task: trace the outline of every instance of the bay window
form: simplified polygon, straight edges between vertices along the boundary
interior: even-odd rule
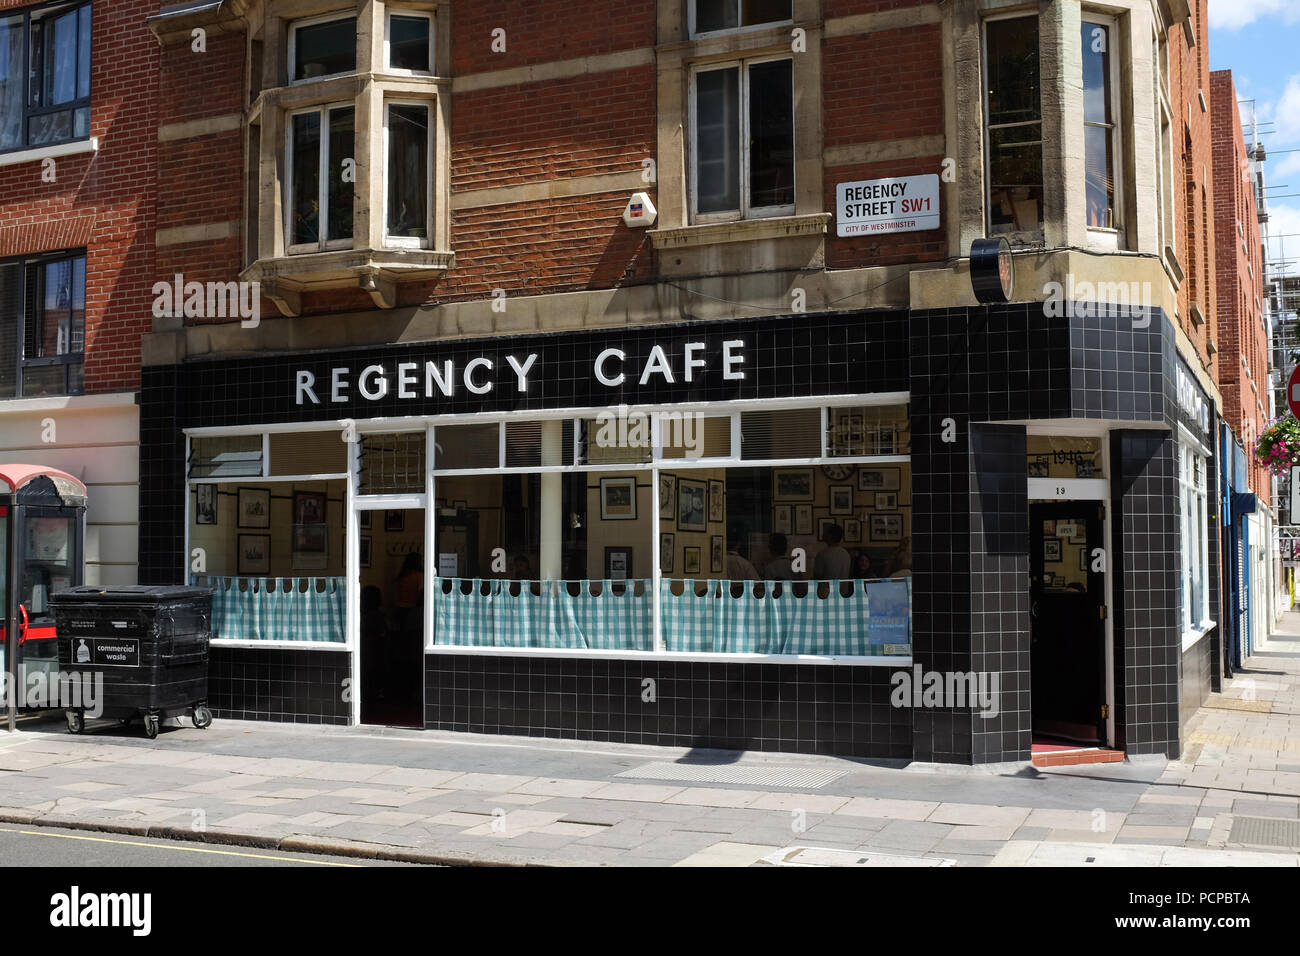
[[[355,172],[354,145],[354,107],[347,105],[331,105],[291,114],[288,130],[289,163],[288,194],[290,251],[313,251],[350,246],[353,232],[353,207]]]
[[[394,245],[424,245],[427,240],[431,218],[430,159],[433,147],[429,104],[423,103],[389,102],[386,106],[386,192],[385,235],[388,243]]]
[[[0,263],[0,399],[7,398],[81,394],[84,382],[85,302],[86,262],[84,254],[66,255],[33,257]]]
[[[357,65],[357,24],[354,18],[317,19],[295,23],[290,29],[289,46],[290,79],[294,82],[354,73]]]
[[[1005,235],[1017,243],[1040,243],[1044,241],[1043,218],[1044,182],[1038,20],[1034,15],[989,20],[985,25],[985,77],[986,163],[989,235]]]
[[[386,67],[392,72],[433,73],[433,28],[431,15],[425,14],[390,11],[387,16],[386,29]]]
[[[61,3],[32,9],[0,17],[0,151],[53,145],[90,136],[90,82],[91,4]]]
[[[792,0],[691,0],[691,29],[694,36],[733,29],[792,21]]]
[[[1116,59],[1112,54],[1112,44],[1115,34],[1113,21],[1090,15],[1081,22],[1081,35],[1083,102],[1086,222],[1089,230],[1120,230],[1121,221],[1118,211],[1117,158],[1120,154],[1119,131],[1115,118],[1118,110],[1115,100],[1115,92],[1118,85],[1115,81]]]
[[[747,218],[794,214],[794,142],[792,61],[788,59],[737,62],[721,67],[699,67],[694,74],[694,144],[693,210],[698,220]]]

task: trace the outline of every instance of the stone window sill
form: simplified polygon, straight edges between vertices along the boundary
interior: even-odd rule
[[[712,223],[665,229],[652,229],[648,233],[656,250],[670,250],[737,242],[750,242],[774,239],[825,235],[831,217],[828,212],[808,215],[785,216]]]
[[[455,257],[452,251],[407,248],[338,250],[287,256],[259,260],[240,273],[241,281],[261,283],[263,294],[273,301],[285,316],[301,315],[301,294],[307,292],[358,287],[368,292],[378,308],[390,309],[396,306],[396,289],[399,283],[431,280],[454,266]]]
[[[0,154],[0,167],[38,161],[46,159],[97,152],[99,147],[97,136],[85,139]]]

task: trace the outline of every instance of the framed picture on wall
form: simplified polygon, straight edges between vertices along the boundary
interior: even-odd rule
[[[660,536],[660,569],[662,574],[672,574],[674,570],[674,560],[675,538],[673,533],[663,532]]]
[[[686,547],[684,550],[683,573],[689,575],[700,573],[701,551],[701,547]]]
[[[297,525],[303,525],[324,524],[326,519],[326,497],[325,493],[309,492],[295,492],[293,498],[293,523]]]
[[[847,518],[843,523],[844,537],[844,541],[848,543],[861,543],[862,539],[862,523],[860,519],[856,518]]]
[[[372,536],[359,536],[359,547],[360,567],[367,568],[371,567],[372,540]]]
[[[870,537],[873,542],[900,542],[902,538],[903,523],[901,514],[873,514],[870,519]]]
[[[773,525],[773,529],[774,533],[788,535],[793,533],[792,510],[792,506],[787,504],[774,506]]]
[[[240,487],[238,491],[238,528],[270,528],[270,489],[246,488]]]
[[[270,574],[270,535],[248,535],[240,534],[237,540],[238,551],[237,572],[241,576],[245,575],[254,576]]]
[[[812,505],[793,505],[794,515],[795,534],[804,535],[808,535],[813,533],[813,510]]]
[[[897,492],[877,492],[875,495],[875,511],[896,511],[898,506],[898,496]]]
[[[372,526],[371,521],[371,516],[372,512],[367,510],[359,511],[359,527],[363,530],[370,530]]]
[[[712,523],[720,523],[724,521],[725,507],[725,487],[723,481],[711,478],[708,483],[708,521]]]
[[[676,511],[676,475],[661,473],[659,477],[659,493],[660,499],[659,518],[669,520],[674,518]]]
[[[1044,562],[1059,563],[1062,559],[1062,553],[1061,540],[1054,538],[1045,540],[1043,544],[1044,551],[1043,556]]]
[[[601,520],[633,520],[637,518],[636,501],[636,478],[632,477],[600,478]]]
[[[705,482],[682,478],[678,482],[678,507],[677,530],[685,532],[707,532],[707,486]]]
[[[1050,477],[1050,467],[1048,462],[1044,459],[1036,459],[1027,463],[1027,477],[1032,478],[1046,478]]]
[[[1065,587],[1065,578],[1061,575],[1053,575],[1052,586],[1054,588],[1060,589]]]
[[[852,485],[836,485],[830,487],[830,514],[835,515],[851,515],[854,511],[854,499]]]
[[[859,489],[866,491],[898,490],[900,486],[900,468],[860,468],[859,473]]]
[[[817,539],[820,541],[826,541],[826,530],[832,525],[840,524],[835,518],[824,517],[818,519]]]
[[[800,501],[814,501],[814,480],[812,467],[801,469],[785,469],[773,471],[773,498],[777,500]]]
[[[328,551],[328,530],[325,525],[317,524],[298,524],[293,527],[293,552],[320,553]]]
[[[710,561],[711,573],[722,573],[724,569],[725,555],[724,537],[719,535],[715,535],[710,537]]]
[[[198,484],[196,488],[196,496],[195,517],[197,525],[214,525],[218,524],[217,499],[217,486],[212,484]]]
[[[605,576],[606,580],[625,581],[631,576],[633,565],[633,549],[629,547],[606,547],[604,552],[605,556]]]
[[[1089,569],[1088,564],[1088,557],[1087,548],[1082,548],[1079,553],[1079,558],[1080,570],[1087,573]]]

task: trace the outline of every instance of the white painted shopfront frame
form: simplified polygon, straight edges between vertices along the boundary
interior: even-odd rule
[[[1028,501],[1094,501],[1103,504],[1105,516],[1102,521],[1102,535],[1106,561],[1104,596],[1106,608],[1104,647],[1104,703],[1107,707],[1106,739],[1101,746],[1108,746],[1116,740],[1114,618],[1116,582],[1112,541],[1112,516],[1110,482],[1112,464],[1108,430],[1089,425],[1082,428],[1071,427],[1070,423],[1058,421],[1026,424],[1026,436],[1096,438],[1100,441],[1102,479],[1028,479]]]
[[[434,554],[434,521],[430,519],[430,502],[436,501],[437,476],[536,474],[551,472],[651,473],[651,514],[658,516],[658,470],[663,465],[678,473],[693,468],[782,468],[845,464],[886,465],[911,463],[911,455],[827,457],[828,408],[909,405],[910,392],[896,392],[775,399],[627,406],[627,412],[652,416],[651,458],[650,462],[444,470],[434,469],[426,449],[432,448],[437,427],[495,423],[501,425],[498,462],[504,461],[504,432],[506,422],[573,420],[578,441],[577,422],[616,410],[610,406],[380,418],[348,421],[298,422],[185,429],[187,462],[192,438],[261,435],[263,443],[262,476],[240,476],[240,481],[283,482],[345,479],[345,516],[348,545],[345,550],[346,640],[342,644],[286,641],[213,641],[213,645],[277,649],[354,651],[351,668],[354,688],[359,688],[359,512],[406,508],[425,510],[425,555]],[[652,609],[656,651],[488,647],[432,644],[434,588],[425,588],[426,653],[541,657],[670,660],[713,662],[758,662],[900,667],[911,666],[912,656],[828,656],[749,654],[693,654],[661,650],[657,594],[661,580],[658,533],[652,535]],[[419,494],[361,495],[359,487],[360,439],[367,435],[409,433],[424,430],[426,443],[425,490]],[[748,459],[741,458],[740,414],[747,412],[776,411],[819,408],[821,456],[808,458]],[[318,432],[340,436],[348,423],[356,430],[349,444],[347,473],[270,476],[270,434]],[[658,414],[731,416],[731,442],[728,456],[663,459]],[[188,503],[190,487],[201,483],[229,483],[229,478],[186,479],[184,574],[189,575],[190,516]],[[354,723],[359,712],[359,694],[353,693]]]

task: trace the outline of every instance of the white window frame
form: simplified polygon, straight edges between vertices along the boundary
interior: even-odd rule
[[[528,474],[572,472],[650,473],[655,530],[652,548],[652,595],[658,595],[662,578],[658,552],[658,474],[661,467],[677,473],[695,468],[781,468],[835,464],[880,465],[911,464],[911,455],[822,457],[803,459],[742,460],[736,436],[741,413],[782,409],[909,405],[909,391],[727,402],[629,406],[629,410],[645,414],[698,412],[708,417],[733,416],[731,458],[663,459],[657,432],[652,440],[653,452],[650,462],[608,465],[504,467],[505,450],[499,441],[499,467],[456,470],[437,470],[432,450],[438,425],[497,424],[504,438],[506,421],[518,421],[521,414],[529,420],[575,420],[575,446],[578,421],[610,410],[609,406],[529,411],[521,413],[491,412],[358,420],[356,440],[349,443],[349,473],[271,477],[269,442],[271,433],[321,432],[323,440],[339,440],[338,421],[281,423],[228,427],[216,426],[185,428],[187,462],[194,437],[263,436],[263,476],[186,480],[185,545],[181,568],[188,581],[190,545],[189,489],[199,483],[285,482],[346,479],[346,534],[349,542],[345,556],[347,597],[346,636],[344,644],[258,641],[247,646],[304,649],[355,650],[360,618],[358,579],[359,527],[356,516],[362,509],[424,508],[426,552],[432,555],[436,520],[429,503],[436,501],[436,480],[441,476]],[[912,655],[868,656],[833,656],[668,652],[659,637],[658,603],[655,599],[655,649],[650,651],[496,647],[433,643],[433,590],[426,587],[426,639],[422,652],[447,654],[739,662],[769,661],[773,663],[897,667],[911,665]],[[422,495],[361,495],[358,490],[360,438],[367,434],[420,431],[426,430],[426,492]],[[244,646],[244,642],[217,640],[217,645]]]
[[[1125,196],[1123,118],[1122,73],[1120,62],[1123,50],[1116,40],[1121,33],[1118,17],[1088,9],[1083,9],[1080,23],[1090,23],[1106,28],[1108,51],[1108,92],[1112,119],[1110,125],[1111,167],[1110,172],[1113,182],[1113,224],[1109,227],[1087,226],[1090,244],[1113,252],[1127,247],[1125,223]],[[1086,192],[1085,188],[1085,219],[1086,223]],[[1084,122],[1084,126],[1095,125]]]
[[[1035,21],[1039,36],[1040,89],[1042,82],[1042,16],[1037,9],[1021,9],[1013,12],[986,16],[980,21],[980,48],[979,81],[981,85],[981,107],[983,186],[984,226],[986,235],[994,236],[991,225],[992,204],[991,199],[991,125],[989,121],[989,83],[987,39],[987,27],[992,23],[1007,20],[1031,18]],[[1012,124],[998,124],[999,129],[1015,126],[1038,124],[1040,131],[1040,160],[1043,183],[1044,207],[1046,200],[1046,157],[1041,155],[1045,143],[1043,129],[1045,120],[1040,99],[1039,110],[1039,120]],[[1046,208],[1037,230],[1045,235],[1046,227]],[[1014,232],[995,235],[1015,236]]]
[[[433,98],[407,97],[397,96],[384,99],[382,116],[383,142],[383,182],[381,216],[383,227],[383,242],[386,247],[432,248],[434,224],[436,174],[435,161],[437,101]],[[426,149],[426,162],[428,178],[424,237],[390,236],[388,218],[390,184],[389,176],[390,148],[389,109],[393,106],[419,106],[425,108],[428,115]]]
[[[1210,615],[1209,598],[1210,571],[1208,553],[1209,520],[1208,497],[1208,473],[1210,458],[1208,451],[1180,425],[1178,447],[1179,522],[1180,550],[1183,567],[1181,612],[1184,650],[1196,643],[1213,625]],[[1200,587],[1199,607],[1193,606],[1193,576],[1199,576]],[[1200,485],[1194,478],[1196,462],[1200,465]]]
[[[1159,247],[1157,251],[1163,262],[1168,266],[1166,250],[1177,250],[1174,194],[1173,145],[1175,127],[1167,82],[1169,74],[1168,45],[1158,27],[1153,37],[1153,82],[1156,90],[1155,115],[1152,119],[1156,142],[1157,194]]]
[[[691,136],[688,153],[689,196],[691,221],[698,224],[793,216],[796,210],[795,202],[776,206],[753,207],[749,205],[750,170],[749,155],[750,125],[749,111],[750,98],[749,67],[764,63],[788,60],[791,64],[791,98],[792,120],[795,100],[793,56],[780,54],[751,57],[742,57],[722,61],[691,64],[690,72],[688,102]],[[739,137],[741,144],[738,160],[739,188],[739,209],[707,213],[698,212],[698,132],[697,81],[699,73],[720,71],[724,69],[738,69],[740,74],[739,103]],[[798,181],[798,141],[792,128],[792,141],[796,155],[792,164],[793,192],[797,197]]]
[[[328,184],[330,147],[329,138],[329,112],[335,109],[352,108],[354,118],[354,154],[356,133],[356,107],[352,101],[337,101],[285,112],[285,196],[284,200],[285,218],[285,247],[290,255],[352,248],[356,237],[355,220],[353,227],[353,237],[328,240]],[[294,116],[313,114],[319,114],[321,132],[318,165],[319,232],[321,237],[316,243],[292,243],[293,189],[294,154],[293,139]]]
[[[688,0],[687,19],[687,34],[693,39],[732,35],[766,29],[793,24],[794,1],[791,5],[792,17],[781,20],[766,21],[758,24],[744,25],[716,30],[696,32],[695,28],[698,0]],[[732,0],[737,8],[737,20],[739,20],[743,0]]]
[[[383,71],[389,74],[407,76],[430,76],[436,74],[435,65],[436,54],[435,47],[435,30],[434,13],[401,8],[387,7],[385,13],[383,56]],[[427,69],[417,70],[393,67],[391,61],[391,32],[392,20],[394,16],[416,19],[425,19],[428,23],[429,33],[428,62]]]
[[[313,17],[296,20],[290,24],[288,32],[286,68],[286,73],[290,85],[295,85],[320,81],[350,74],[346,72],[327,74],[317,77],[298,77],[294,75],[296,59],[297,32],[301,28],[337,21],[352,19],[358,44],[361,36],[359,18],[354,8],[350,13],[345,11],[337,11]]]

